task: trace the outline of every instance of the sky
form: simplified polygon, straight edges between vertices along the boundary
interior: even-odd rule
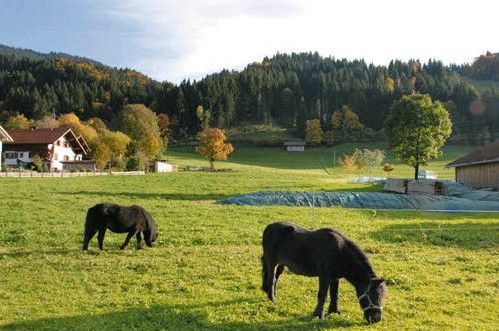
[[[347,0],[341,1],[295,0],[203,0],[108,0],[104,1],[76,0],[0,0],[0,43],[43,52],[57,51],[90,58],[114,67],[127,67],[140,71],[157,80],[178,83],[184,79],[200,79],[206,75],[225,69],[240,70],[250,63],[258,62],[277,53],[305,52],[316,51],[323,56],[352,59],[365,59],[368,63],[388,64],[391,59],[419,59],[425,62],[430,58],[441,60],[446,64],[472,62],[474,58],[488,51],[499,52],[499,2],[494,0],[451,1],[439,0]]]

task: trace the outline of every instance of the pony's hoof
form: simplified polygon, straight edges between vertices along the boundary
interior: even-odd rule
[[[312,315],[313,318],[317,317],[318,319],[323,320],[324,318],[324,312],[320,312],[314,311],[314,313]]]

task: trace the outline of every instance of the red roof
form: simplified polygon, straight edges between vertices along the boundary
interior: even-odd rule
[[[475,150],[456,160],[448,164],[447,163],[447,167],[456,167],[477,164],[482,164],[486,163],[499,162],[499,140],[496,141],[488,144],[479,149]]]
[[[12,137],[13,141],[5,144],[8,145],[33,144],[52,144],[64,136],[76,151],[85,154],[89,152],[88,146],[82,137],[77,137],[69,127],[60,127],[53,129],[7,129],[8,134]]]
[[[52,144],[67,133],[70,129],[66,127],[59,127],[61,128],[49,129],[8,129],[6,130],[14,141],[8,144]]]

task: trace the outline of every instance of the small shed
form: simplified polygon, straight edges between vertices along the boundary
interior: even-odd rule
[[[285,147],[287,151],[294,152],[301,152],[305,151],[305,149],[306,143],[303,141],[290,141],[288,142],[284,142],[284,147]]]
[[[499,139],[471,152],[456,160],[446,165],[446,167],[455,167],[455,181],[476,188],[493,188],[499,191]]]
[[[153,165],[153,171],[158,173],[171,172],[177,172],[178,170],[178,166],[176,165],[170,164],[166,162],[159,160],[155,160],[152,165]]]

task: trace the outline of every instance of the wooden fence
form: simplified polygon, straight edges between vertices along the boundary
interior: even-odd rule
[[[136,176],[145,175],[144,171],[115,172],[44,172],[34,172],[0,172],[0,178],[3,177],[31,178],[57,178],[76,177],[99,176]]]

